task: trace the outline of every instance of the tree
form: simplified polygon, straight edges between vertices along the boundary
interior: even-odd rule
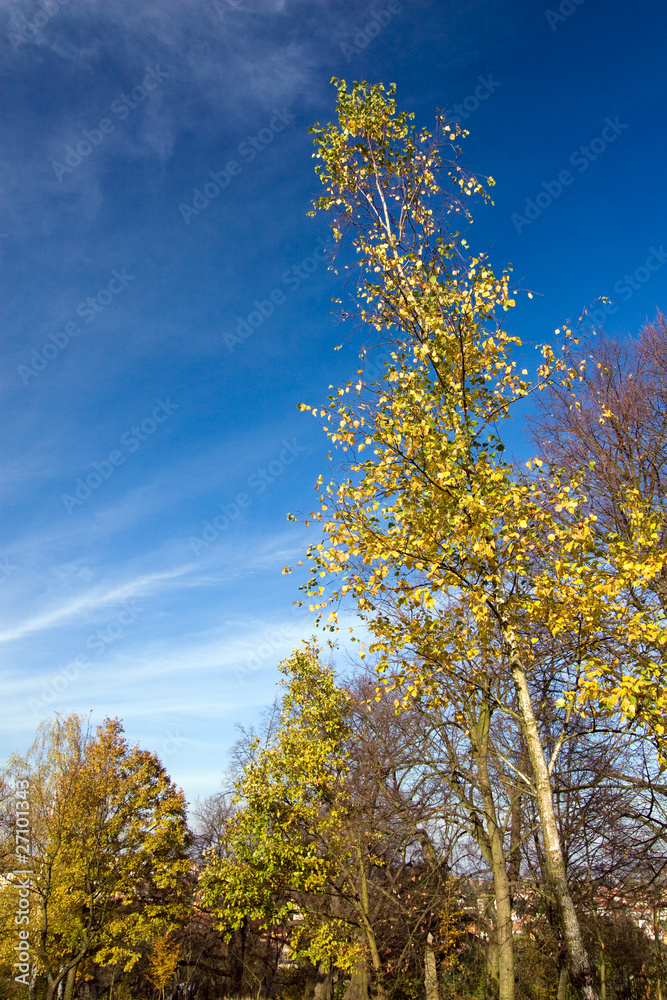
[[[348,767],[342,747],[346,730],[344,693],[336,686],[331,669],[321,666],[316,648],[306,647],[280,666],[289,679],[276,726],[268,730],[264,743],[255,737],[247,747],[247,759],[237,786],[238,805],[227,825],[221,856],[216,857],[201,878],[204,899],[212,907],[220,926],[228,935],[249,919],[266,932],[278,927],[288,928],[292,949],[317,963],[334,959],[341,966],[351,968],[358,956],[358,946],[329,906],[324,890],[342,863],[346,848],[342,836],[347,808],[345,777]]]
[[[92,734],[85,730],[80,716],[72,715],[42,724],[37,738],[25,757],[12,757],[6,776],[19,776],[30,784],[25,796],[30,806],[30,853],[31,946],[46,980],[46,1000],[52,1000],[64,981],[64,1000],[73,998],[78,974],[98,965],[121,965],[127,972],[154,942],[163,941],[187,913],[188,836],[183,795],[171,782],[157,756],[126,743],[120,721],[108,719]],[[14,891],[9,884],[2,894],[11,897]]]
[[[344,82],[338,83],[338,123],[314,127],[318,175],[327,190],[314,207],[334,214],[332,228],[337,241],[350,236],[362,274],[357,285],[360,319],[383,335],[387,358],[381,383],[366,384],[363,375],[336,391],[319,414],[332,444],[352,453],[346,478],[319,486],[321,506],[312,516],[322,527],[322,539],[308,550],[313,565],[305,588],[311,609],[322,615],[330,606],[329,627],[336,628],[338,603],[351,599],[375,638],[371,646],[389,683],[404,684],[408,696],[429,691],[434,675],[466,682],[471,695],[487,686],[489,665],[503,672],[512,685],[540,821],[548,876],[557,901],[569,959],[571,981],[584,999],[596,997],[594,976],[569,888],[554,807],[553,789],[531,690],[531,679],[556,643],[578,683],[562,701],[564,721],[591,701],[616,704],[627,719],[639,690],[650,695],[657,717],[656,678],[663,664],[650,656],[630,678],[618,646],[604,641],[610,633],[640,647],[646,634],[664,641],[666,624],[652,609],[627,603],[627,584],[646,589],[661,571],[666,559],[649,548],[660,521],[634,494],[628,504],[629,536],[606,533],[603,547],[576,477],[532,462],[523,472],[504,459],[499,427],[516,402],[553,384],[570,390],[579,373],[546,344],[536,380],[518,372],[510,352],[520,343],[503,329],[504,315],[513,305],[507,272],[497,279],[485,255],[473,255],[453,227],[468,215],[461,203],[474,192],[488,198],[483,184],[453,161],[449,169],[457,192],[442,206],[437,176],[442,164],[437,144],[454,144],[461,130],[439,118],[437,143],[425,130],[416,135],[407,112],[396,113],[393,85],[386,96],[382,85],[355,84],[350,94]],[[509,965],[500,981],[503,1000],[514,996]],[[573,335],[564,329],[565,347]]]
[[[166,934],[155,941],[150,960],[150,970],[147,977],[154,986],[161,991],[161,998],[164,1000],[165,989],[174,976],[179,964],[180,950],[178,943],[170,934]]]
[[[666,517],[667,513],[667,317],[659,311],[654,322],[645,324],[636,340],[630,339],[621,344],[602,335],[588,340],[578,353],[581,380],[575,392],[566,392],[554,385],[542,398],[538,413],[531,421],[532,437],[544,458],[572,471],[583,470],[587,498],[602,525],[625,533],[631,531],[625,511],[629,490],[636,490]],[[662,582],[659,577],[653,584],[659,588]]]
[[[654,322],[645,324],[636,340],[629,339],[621,345],[602,336],[596,341],[590,339],[577,355],[580,380],[575,392],[563,386],[550,386],[532,423],[532,436],[544,459],[580,476],[588,507],[596,519],[597,534],[603,545],[607,534],[616,535],[629,546],[638,545],[645,561],[652,559],[654,570],[644,581],[625,574],[627,600],[645,609],[647,618],[662,620],[667,613],[667,374],[667,317],[659,311]],[[652,730],[659,748],[663,746],[666,694],[660,667],[665,661],[664,634],[647,628],[640,643],[624,642],[621,633],[614,637],[625,659],[635,661],[629,679],[642,682],[616,691],[600,679],[600,687],[612,705],[625,697],[627,714]],[[641,507],[650,511],[656,527],[642,539],[637,537],[636,510]]]
[[[512,896],[518,879],[519,843],[522,834],[520,800],[526,789],[521,775],[526,766],[507,766],[504,762],[511,760],[517,740],[516,728],[507,717],[498,712],[497,706],[504,703],[503,678],[490,669],[477,691],[471,692],[467,683],[457,684],[452,676],[440,688],[441,698],[435,686],[431,685],[431,697],[418,700],[415,706],[428,739],[424,764],[439,780],[442,786],[451,790],[450,801],[457,800],[456,819],[477,846],[493,878],[494,899],[487,931],[487,980],[512,984],[515,978],[515,963],[513,933]]]
[[[446,846],[433,836],[432,787],[419,769],[420,752],[413,732],[397,726],[392,704],[377,705],[362,680],[345,689],[336,683],[331,667],[321,665],[315,646],[296,651],[280,668],[286,675],[286,694],[260,738],[252,738],[237,751],[244,762],[237,783],[237,807],[228,822],[220,856],[216,857],[202,877],[204,895],[228,936],[245,921],[266,934],[282,929],[294,955],[309,959],[319,970],[321,996],[330,995],[334,969],[350,975],[347,996],[366,997],[371,984],[377,996],[383,995],[386,982],[401,983],[424,976],[423,962],[414,958],[430,952],[429,934],[437,934],[442,907],[452,893]]]
[[[224,792],[218,792],[206,797],[203,801],[197,801],[194,805],[192,812],[194,823],[194,849],[197,860],[202,863],[206,854],[210,853],[212,849],[219,853],[223,850],[225,831],[233,812],[230,795]]]

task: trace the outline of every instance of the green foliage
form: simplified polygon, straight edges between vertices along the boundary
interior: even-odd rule
[[[333,670],[319,662],[319,650],[312,645],[296,651],[279,667],[288,680],[278,722],[263,742],[256,737],[249,746],[249,758],[237,786],[237,808],[227,828],[222,857],[212,858],[201,879],[202,894],[228,937],[247,917],[261,928],[288,927],[294,952],[309,957],[315,962],[334,955],[339,966],[350,966],[358,951],[344,922],[327,912],[321,901],[328,883],[337,877],[349,851],[344,832],[349,800],[345,781],[350,768],[343,749],[348,730],[346,719],[346,694],[336,685]]]

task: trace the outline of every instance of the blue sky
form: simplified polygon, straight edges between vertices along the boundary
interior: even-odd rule
[[[495,177],[494,205],[477,209],[469,240],[475,249],[490,249],[498,268],[512,261],[516,282],[535,294],[521,297],[511,319],[532,364],[537,344],[599,296],[613,298],[610,314],[596,316],[610,334],[625,337],[667,304],[664,51],[667,7],[651,1],[566,0],[551,7],[514,0],[336,0],[112,0],[0,0],[4,86],[2,170],[3,340],[2,624],[3,688],[0,754],[26,749],[40,720],[56,709],[122,717],[129,737],[157,751],[190,799],[217,789],[239,723],[250,727],[276,693],[277,662],[314,628],[308,614],[293,607],[298,583],[280,570],[300,557],[307,542],[305,528],[286,522],[287,511],[309,511],[317,474],[327,472],[326,441],[316,421],[297,411],[297,403],[322,404],[329,385],[349,377],[365,332],[340,329],[330,300],[343,286],[327,268],[327,222],[305,216],[321,187],[313,172],[311,124],[334,118],[333,76],[397,83],[399,103],[426,125],[446,106],[470,129],[464,160],[473,170]],[[517,425],[512,442],[518,454],[528,454]]]

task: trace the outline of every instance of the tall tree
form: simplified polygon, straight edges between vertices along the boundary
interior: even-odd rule
[[[434,672],[466,680],[471,694],[488,684],[488,664],[498,664],[512,683],[540,819],[548,876],[557,900],[573,983],[583,998],[596,997],[594,974],[569,888],[554,807],[552,781],[531,692],[531,678],[545,650],[561,638],[571,653],[578,681],[565,712],[582,699],[599,697],[604,676],[606,698],[617,698],[621,711],[630,714],[637,687],[654,695],[657,663],[653,658],[628,679],[618,647],[603,642],[606,635],[623,633],[631,643],[641,643],[646,630],[664,636],[665,624],[648,609],[627,604],[626,582],[645,588],[661,569],[665,559],[646,552],[646,541],[657,530],[658,518],[639,501],[630,509],[631,538],[608,534],[601,552],[593,514],[586,509],[575,477],[532,465],[523,473],[504,458],[499,428],[516,402],[551,384],[573,386],[578,373],[548,345],[542,348],[543,362],[534,381],[510,357],[519,342],[503,329],[504,314],[514,305],[506,272],[497,279],[485,255],[473,255],[454,229],[467,214],[461,203],[474,193],[488,197],[481,181],[460,168],[455,146],[450,171],[457,194],[443,203],[437,175],[442,165],[437,143],[454,144],[460,130],[439,118],[437,142],[424,130],[417,135],[407,112],[397,112],[392,87],[386,96],[382,85],[355,84],[351,94],[343,81],[338,83],[338,122],[314,129],[318,174],[326,189],[315,208],[332,213],[335,239],[349,236],[362,272],[357,288],[361,321],[382,333],[389,353],[381,383],[366,384],[363,375],[336,391],[320,414],[333,445],[351,453],[348,476],[325,486],[320,480],[321,508],[312,515],[322,526],[323,539],[311,548],[312,570],[306,589],[311,608],[321,614],[333,603],[328,622],[335,629],[338,602],[351,599],[371,630],[381,667],[407,686],[407,694],[428,690]],[[501,984],[503,1000],[513,996],[514,985],[508,973]]]
[[[53,1000],[64,982],[64,1000],[73,998],[79,972],[92,963],[132,968],[144,952],[175,928],[187,912],[188,836],[183,793],[174,786],[156,756],[126,743],[120,721],[108,719],[92,734],[85,729],[82,718],[72,715],[42,724],[37,739],[25,757],[13,757],[6,772],[10,779],[17,775],[28,782],[26,796],[30,809],[30,944],[47,983],[45,1000]],[[3,891],[10,897],[13,891],[10,883]]]

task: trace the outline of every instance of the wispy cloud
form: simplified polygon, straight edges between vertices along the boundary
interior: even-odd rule
[[[0,643],[6,643],[67,624],[86,613],[151,593],[166,583],[182,576],[192,568],[187,566],[141,577],[108,590],[96,588],[47,611],[27,619],[12,627],[0,632]]]

